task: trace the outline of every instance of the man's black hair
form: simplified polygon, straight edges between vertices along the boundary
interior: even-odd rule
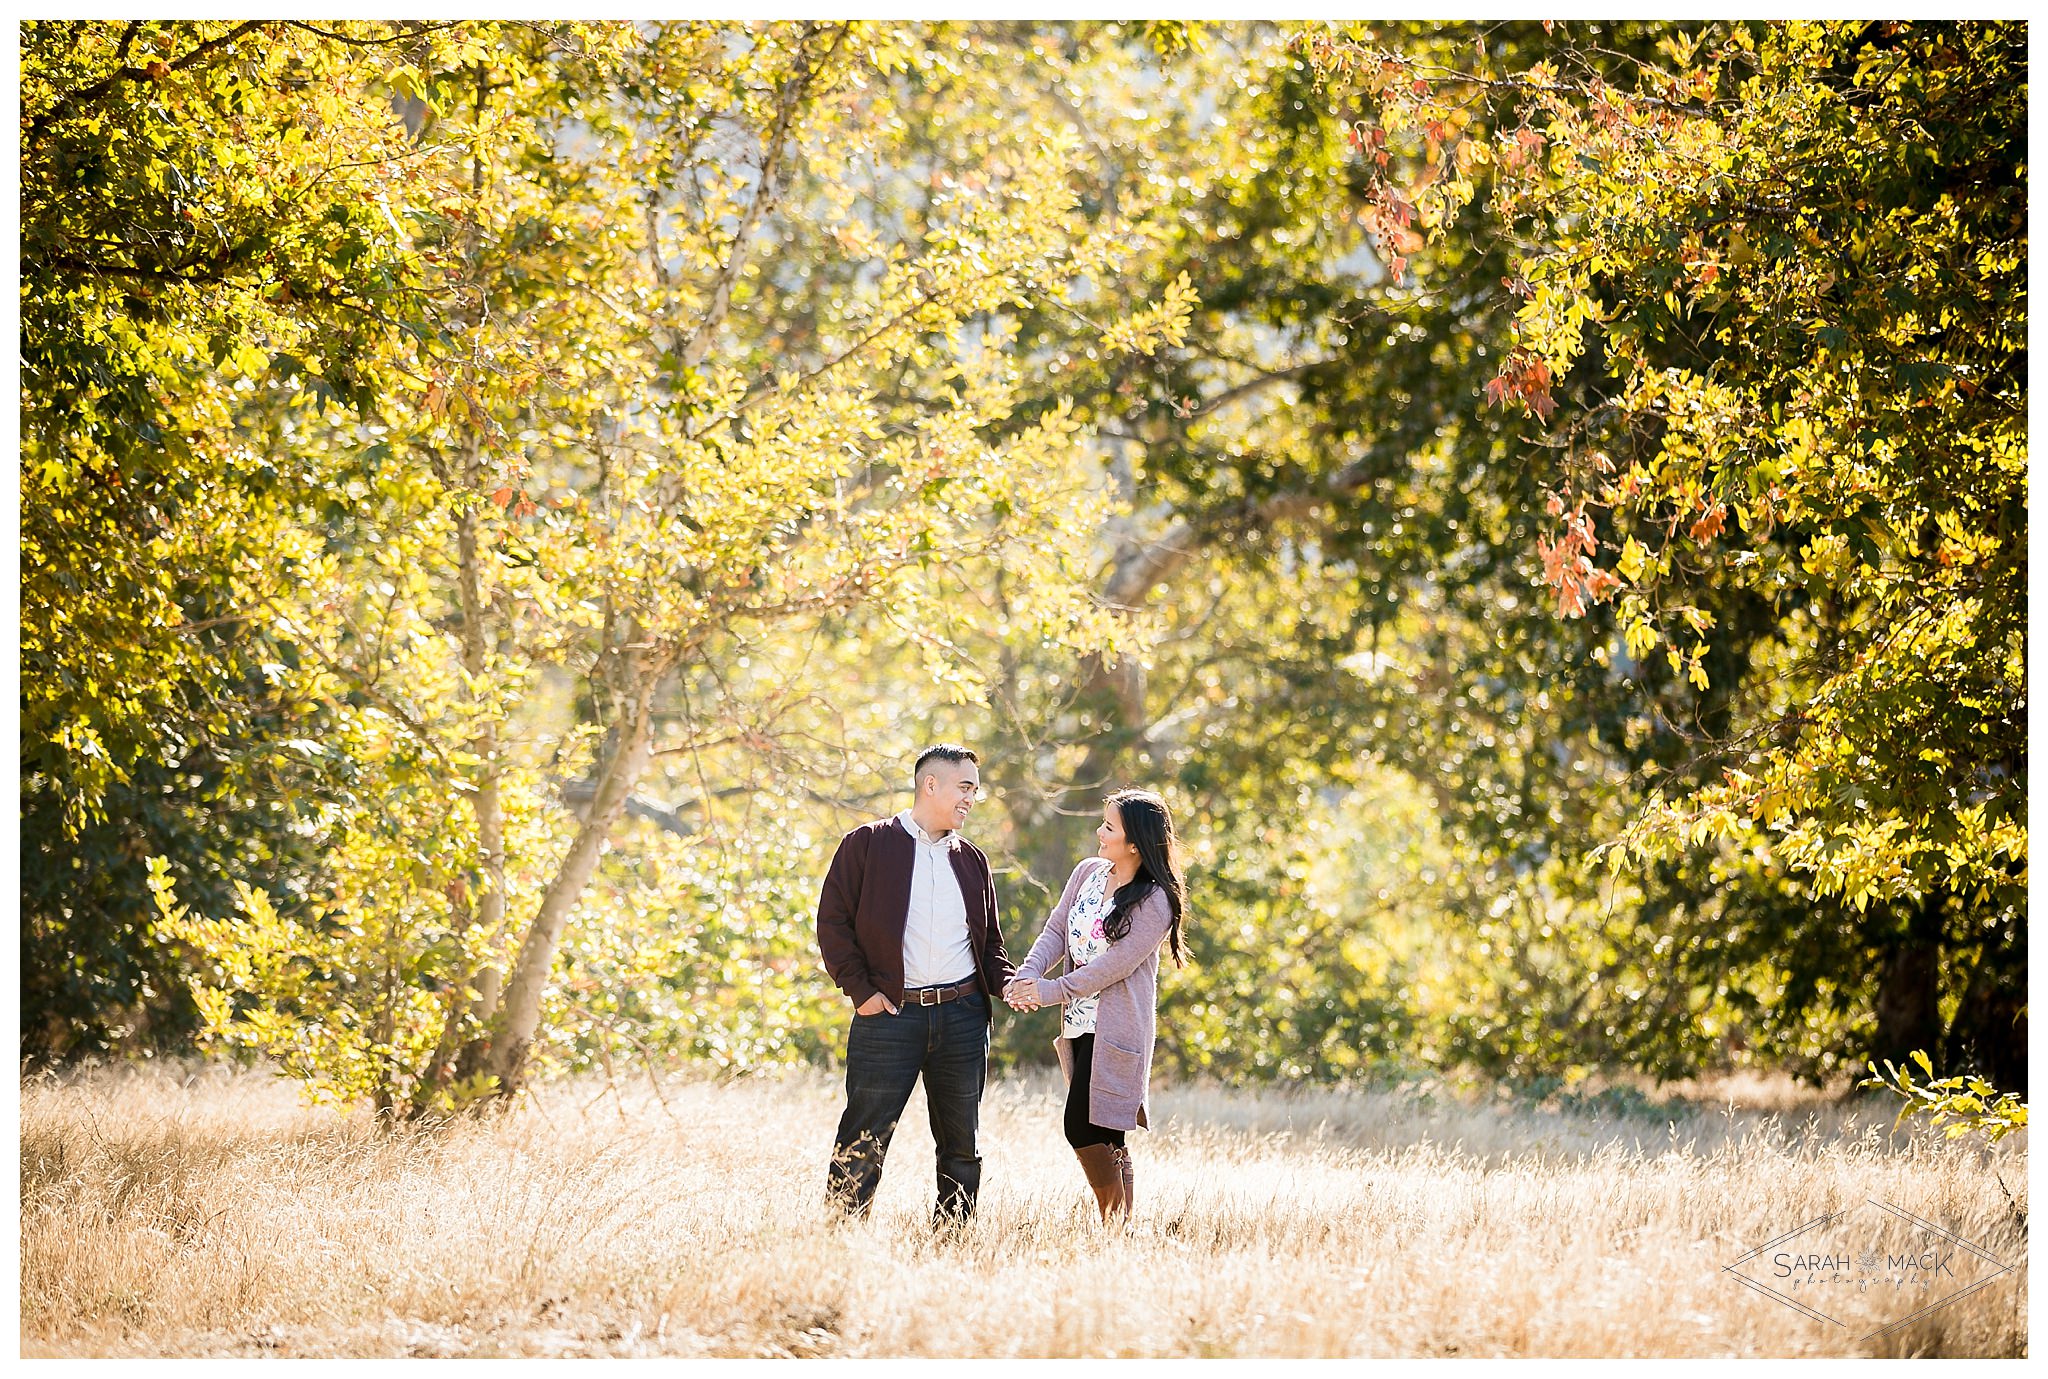
[[[913,770],[913,789],[916,790],[927,763],[935,759],[957,764],[964,761],[978,763],[978,757],[974,751],[962,745],[954,743],[938,743],[926,748],[917,758]]]

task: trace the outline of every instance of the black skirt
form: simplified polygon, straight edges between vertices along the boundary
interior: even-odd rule
[[[1125,1131],[1101,1127],[1091,1123],[1088,1118],[1090,1075],[1094,1037],[1092,1033],[1069,1040],[1072,1072],[1064,1114],[1064,1131],[1070,1145],[1078,1149],[1089,1145],[1125,1145]]]

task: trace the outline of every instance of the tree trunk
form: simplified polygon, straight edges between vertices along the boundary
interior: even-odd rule
[[[1099,656],[1089,656],[1082,662],[1081,687],[1075,709],[1090,716],[1092,736],[1082,761],[1030,822],[1030,843],[1026,863],[1032,877],[1057,895],[1074,861],[1077,837],[1095,825],[1101,795],[1123,783],[1112,779],[1145,724],[1145,675],[1135,656],[1129,655],[1112,667]]]
[[[494,956],[502,942],[505,919],[505,859],[499,745],[495,722],[487,718],[479,727],[474,743],[480,761],[472,802],[478,828],[478,847],[484,871],[484,888],[472,918],[486,936],[487,951],[493,955],[479,973],[464,977],[453,993],[443,1033],[415,1095],[415,1112],[422,1110],[451,1079],[468,1079],[483,1071],[482,1060],[488,1041],[478,1038],[463,1046],[463,1033],[475,1020],[488,1030],[497,1008],[502,975]],[[465,507],[458,515],[458,592],[462,615],[462,664],[471,677],[481,677],[487,669],[486,617],[475,509]],[[465,254],[471,275],[479,274],[481,257],[480,216],[471,215],[465,235]],[[463,480],[474,489],[482,478],[481,438],[472,432]],[[475,127],[479,131],[490,87],[482,64],[473,67]],[[472,149],[472,195],[482,197],[483,163],[480,143]]]
[[[2016,917],[2000,925],[1984,942],[1947,1035],[1947,1065],[1952,1071],[1977,1073],[2002,1090],[2026,1094],[2028,1068],[2026,998],[2026,950],[2022,923]]]
[[[1877,1027],[1872,1052],[1875,1057],[1903,1064],[1914,1050],[1926,1052],[1940,1070],[1943,1054],[1939,994],[1941,946],[1945,892],[1933,890],[1909,912],[1904,932],[1897,935],[1886,961],[1875,1005]]]
[[[484,932],[489,951],[494,952],[501,941],[505,914],[505,855],[498,738],[494,720],[485,719],[472,742],[481,762],[471,798],[478,831],[478,845],[485,883],[470,921]],[[488,1023],[494,1014],[503,976],[494,957],[477,973],[464,976],[453,993],[443,1033],[415,1095],[415,1111],[422,1110],[456,1075],[467,1077],[478,1071],[474,1056],[463,1060],[472,1066],[456,1069],[455,1062],[465,1026],[471,1018]],[[458,518],[459,595],[463,622],[462,664],[470,676],[481,679],[488,663],[475,510],[466,508]],[[470,926],[458,923],[458,937]],[[470,478],[476,479],[473,457]]]
[[[501,1006],[482,1039],[474,1060],[497,1079],[496,1096],[507,1098],[523,1086],[527,1054],[538,1027],[542,1001],[567,917],[594,873],[606,839],[648,763],[651,753],[652,696],[658,675],[648,668],[628,663],[633,687],[613,748],[599,777],[589,813],[541,901],[505,987]]]
[[[1099,795],[1119,783],[1112,779],[1132,745],[1141,740],[1148,726],[1145,677],[1135,655],[1111,667],[1098,655],[1082,661],[1076,708],[1091,715],[1094,734],[1081,763],[1029,822],[1032,843],[1026,862],[1034,878],[1057,893],[1074,859],[1078,829],[1067,821],[1084,817],[1091,828]],[[1115,609],[1137,610],[1193,561],[1213,535],[1186,516],[1170,516],[1162,533],[1149,540],[1132,535],[1123,540],[1103,585],[1102,602]],[[1370,470],[1362,459],[1342,466],[1318,484],[1284,492],[1213,515],[1217,531],[1242,523],[1261,526],[1311,517],[1325,504],[1344,500],[1370,482]]]
[[[1097,654],[1081,661],[1075,710],[1090,716],[1092,737],[1081,762],[1026,822],[1031,843],[1025,861],[1032,878],[1057,895],[1074,860],[1076,840],[1083,831],[1076,821],[1084,817],[1092,829],[1096,802],[1110,785],[1110,779],[1145,723],[1145,676],[1134,654],[1113,665]],[[1149,541],[1130,537],[1123,542],[1103,586],[1102,601],[1113,609],[1136,610],[1193,558],[1200,540],[1188,522],[1175,518],[1161,535]]]
[[[388,1126],[392,1121],[397,1099],[397,1087],[403,1071],[390,1052],[396,1025],[396,1007],[398,999],[398,960],[395,937],[387,920],[384,941],[386,963],[381,984],[381,1008],[373,1033],[373,1045],[380,1067],[372,1098],[376,1121],[381,1126]]]

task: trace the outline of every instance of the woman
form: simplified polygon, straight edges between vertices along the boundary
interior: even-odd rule
[[[1156,982],[1162,942],[1180,966],[1187,962],[1183,925],[1185,888],[1172,821],[1162,798],[1148,791],[1124,790],[1107,798],[1098,834],[1098,855],[1077,865],[1043,931],[1003,995],[1019,1011],[1064,1002],[1062,1030],[1055,1046],[1068,1081],[1064,1128],[1094,1192],[1105,1223],[1126,1221],[1132,1208],[1133,1172],[1125,1132],[1149,1124],[1144,1106],[1155,1035]],[[1070,970],[1056,981],[1042,975],[1064,958]]]

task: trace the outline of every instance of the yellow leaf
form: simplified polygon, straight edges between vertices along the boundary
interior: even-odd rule
[[[1645,562],[1646,549],[1631,536],[1626,541],[1621,555],[1617,563],[1617,568],[1624,577],[1633,582],[1639,578]]]

